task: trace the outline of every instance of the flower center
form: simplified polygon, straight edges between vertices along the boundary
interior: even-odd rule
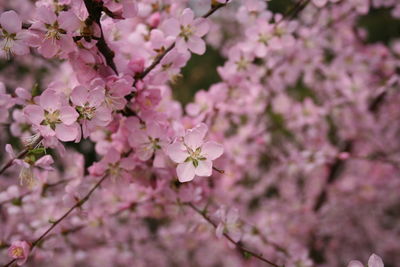
[[[188,148],[187,147],[188,151],[188,152],[190,156],[184,161],[187,162],[192,161],[193,164],[196,168],[198,165],[198,161],[203,161],[207,159],[201,154],[201,148],[197,148],[194,152],[192,149]]]
[[[2,49],[5,53],[7,58],[9,60],[13,53],[12,49],[14,41],[16,40],[16,35],[15,33],[11,33],[11,34],[4,30],[3,29],[2,33],[4,40]]]
[[[87,104],[84,105],[86,106],[79,106],[76,108],[80,115],[80,118],[83,119],[90,120],[94,118],[96,112],[96,108],[94,107],[92,107]]]
[[[45,118],[42,122],[41,124],[44,125],[49,125],[54,131],[56,124],[62,123],[59,117],[60,116],[60,112],[61,111],[57,110],[53,112],[51,112],[45,111]]]
[[[20,258],[24,256],[24,253],[22,248],[20,247],[16,247],[12,249],[12,253],[13,257],[18,258]]]
[[[57,21],[53,23],[55,24],[45,24],[46,28],[47,28],[47,32],[45,38],[47,39],[60,40],[61,38],[61,34],[66,34],[66,31],[62,29],[60,29]]]
[[[181,31],[180,35],[185,41],[189,41],[188,40],[193,33],[193,30],[191,26],[189,25],[182,26],[184,25],[181,26]]]

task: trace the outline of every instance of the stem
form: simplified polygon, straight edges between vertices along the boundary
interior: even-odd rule
[[[234,241],[228,234],[224,233],[223,232],[224,237],[234,245],[235,245],[238,250],[242,253],[251,255],[259,260],[269,264],[270,265],[275,267],[279,267],[281,266],[265,258],[260,254],[254,252],[244,247],[241,243],[237,242]],[[208,222],[215,228],[217,228],[217,224],[211,220],[211,218],[207,216],[205,212],[202,211],[191,203],[186,203],[186,204],[199,214]]]
[[[105,40],[104,35],[102,28],[100,18],[101,20],[101,16],[103,9],[103,3],[101,2],[97,2],[93,0],[84,0],[84,3],[89,15],[88,19],[84,22],[90,25],[94,22],[99,26],[101,34],[100,38],[97,39],[96,47],[97,47],[99,51],[104,57],[106,61],[106,63],[118,76],[118,72],[115,64],[113,58],[114,60],[115,53],[110,49]]]
[[[34,143],[30,145],[25,147],[15,158],[9,160],[0,170],[0,175],[4,172],[10,167],[11,167],[15,159],[20,159],[24,157],[30,150],[34,148],[38,145],[39,145],[43,138],[41,135]]]
[[[86,195],[73,206],[65,213],[58,219],[54,222],[52,224],[42,235],[31,243],[31,250],[39,244],[54,228],[66,218],[77,208],[82,206],[90,197],[93,193],[103,182],[108,176],[106,173],[91,189]],[[6,267],[11,266],[16,260],[17,259],[12,260],[3,266]]]

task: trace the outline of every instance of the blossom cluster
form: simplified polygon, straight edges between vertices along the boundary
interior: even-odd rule
[[[394,0],[299,0],[285,13],[274,10],[272,2],[260,0],[119,0],[12,0],[0,4],[0,116],[2,160],[5,164],[0,170],[0,264],[38,266],[262,266],[363,266],[359,258],[371,267],[395,266],[400,260],[399,225],[399,203],[400,124],[394,123],[400,119],[400,39],[386,44],[369,42],[367,30],[359,26],[360,19],[377,10],[384,10],[393,21],[400,19],[400,4]],[[188,62],[204,55],[208,49],[217,51],[225,60],[215,69],[221,79],[207,88],[186,88],[196,92],[191,103],[182,104],[174,90]]]

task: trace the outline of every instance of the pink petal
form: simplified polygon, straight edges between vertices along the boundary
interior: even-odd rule
[[[224,147],[220,144],[217,143],[213,141],[209,141],[202,145],[201,150],[202,155],[204,155],[207,159],[212,160],[219,158],[223,153],[224,149]]]
[[[132,18],[136,16],[138,11],[138,8],[136,2],[133,0],[123,0],[122,3],[122,14],[124,18]]]
[[[81,23],[77,16],[71,11],[65,11],[67,12],[62,12],[59,14],[58,21],[60,25],[60,28],[65,30],[71,33],[75,31],[80,27],[80,23]]]
[[[189,50],[196,54],[200,55],[204,54],[206,50],[206,46],[204,41],[199,37],[195,35],[194,35],[190,37],[187,43],[187,46]]]
[[[55,43],[53,39],[47,38],[49,39],[44,39],[44,40],[38,50],[45,58],[49,58],[54,57],[57,53],[59,49],[59,46]]]
[[[364,265],[359,261],[350,261],[347,267],[364,267]]]
[[[78,129],[77,124],[69,125],[70,126],[63,124],[58,124],[55,129],[56,137],[60,140],[64,142],[72,141],[76,139],[78,136]]]
[[[60,109],[60,118],[63,123],[67,125],[71,125],[72,124],[76,121],[79,116],[78,112],[73,108],[70,106],[65,106]]]
[[[40,106],[44,109],[50,112],[53,112],[59,109],[61,104],[61,100],[59,96],[54,90],[50,90],[48,89],[43,92],[40,97]]]
[[[3,29],[4,29],[9,33],[16,33],[20,31],[22,27],[22,22],[20,18],[16,12],[12,10],[4,12],[0,16],[0,23]]]
[[[193,180],[193,179],[195,175],[195,168],[192,162],[184,162],[186,163],[182,163],[177,166],[177,175],[180,182],[187,182]]]
[[[184,138],[184,143],[188,146],[193,150],[195,150],[201,146],[203,142],[203,140],[208,130],[208,127],[203,122],[196,127],[192,129],[188,130]]]
[[[196,103],[189,103],[186,107],[186,109],[187,113],[191,116],[196,116],[200,113],[201,109],[200,105],[199,105]]]
[[[198,165],[195,169],[195,174],[198,176],[203,176],[207,177],[211,176],[212,172],[212,161],[210,160],[200,160],[198,161]]]
[[[192,24],[194,18],[194,14],[192,10],[189,8],[185,8],[187,9],[184,9],[180,18],[180,24],[183,25],[188,25]]]
[[[166,35],[177,37],[180,32],[180,24],[178,20],[174,18],[170,18],[170,19],[165,20],[162,25],[161,28]]]
[[[70,98],[73,104],[77,106],[84,106],[87,101],[89,96],[89,92],[88,89],[82,86],[76,86],[73,90],[70,96]]]
[[[207,19],[201,18],[199,18],[194,21],[195,30],[195,34],[200,37],[201,37],[208,33],[209,29],[210,29],[210,25]]]
[[[26,117],[32,124],[39,125],[43,121],[44,117],[44,112],[43,108],[37,105],[29,105],[24,108],[24,113]]]
[[[6,144],[5,149],[11,159],[14,159],[15,158],[15,154],[13,149],[11,145],[10,144]]]
[[[189,52],[186,50],[188,50],[188,46],[186,42],[183,38],[179,37],[180,38],[177,38],[176,44],[176,48],[179,53],[185,53]]]
[[[93,107],[97,107],[101,105],[104,101],[105,97],[105,90],[102,88],[99,88],[92,90],[89,95],[88,99],[89,105]]]
[[[374,254],[372,254],[369,259],[368,262],[368,267],[384,267],[384,264],[382,260],[378,255]]]
[[[41,6],[36,9],[37,13],[37,18],[41,21],[47,24],[51,24],[51,25],[57,20],[57,16],[55,14],[51,9],[47,7]]]
[[[168,145],[165,149],[166,154],[171,158],[171,160],[177,163],[183,163],[189,155],[186,150],[183,144],[178,142],[175,142],[175,143]]]
[[[45,155],[35,162],[35,166],[40,167],[47,170],[52,170],[52,167],[50,165],[54,163],[54,161],[51,155]]]

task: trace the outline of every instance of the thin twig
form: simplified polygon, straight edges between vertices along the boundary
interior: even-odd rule
[[[262,254],[256,253],[244,247],[243,245],[238,242],[234,241],[227,233],[223,233],[224,237],[230,242],[234,245],[235,245],[238,250],[244,254],[247,254],[252,256],[263,262],[267,263],[272,266],[276,267],[280,267],[281,266],[263,257]],[[190,207],[200,215],[215,228],[217,228],[217,224],[211,220],[211,218],[207,216],[207,214],[201,210],[191,203],[186,203],[186,205]]]

